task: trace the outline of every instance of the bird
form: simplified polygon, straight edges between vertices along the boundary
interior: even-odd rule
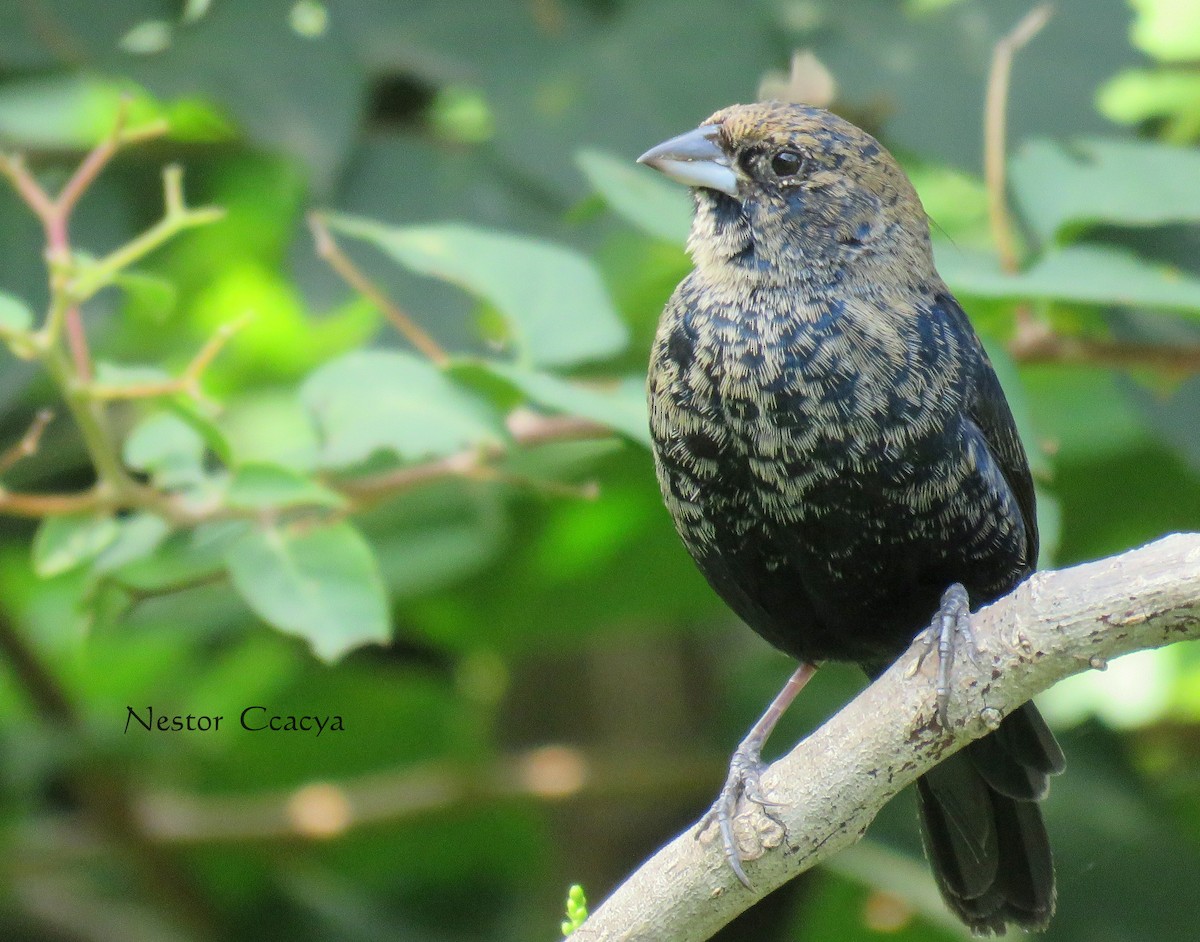
[[[925,654],[938,651],[937,716],[945,725],[953,651],[962,644],[973,657],[970,612],[1008,593],[1033,572],[1039,555],[1035,494],[1028,461],[997,374],[967,316],[936,270],[926,213],[910,180],[890,153],[870,134],[828,110],[796,103],[770,101],[730,106],[643,154],[638,161],[691,188],[695,206],[687,247],[694,265],[666,303],[652,347],[647,386],[654,463],[662,496],[682,542],[713,589],[750,628],[800,663],[793,676],[734,752],[725,784],[703,824],[719,824],[728,863],[748,887],[731,822],[742,797],[770,809],[760,785],[763,745],[779,717],[822,661],[851,661],[876,678],[922,637]],[[1005,716],[997,729],[944,760],[916,782],[923,842],[940,892],[950,910],[978,935],[1045,929],[1055,909],[1054,861],[1040,807],[1051,776],[1064,770],[1064,754],[1034,705],[1029,702]]]

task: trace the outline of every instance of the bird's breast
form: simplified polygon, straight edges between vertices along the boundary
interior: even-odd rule
[[[710,292],[692,291],[686,281],[664,316],[651,365],[651,420],[659,461],[680,470],[672,479],[691,482],[697,501],[707,488],[742,489],[767,514],[790,522],[822,512],[822,502],[891,500],[896,491],[920,486],[927,455],[944,454],[941,438],[948,433],[961,399],[954,372],[943,367],[959,359],[952,339],[914,319],[909,323],[846,300],[799,301],[793,297],[752,296],[742,301],[713,302]]]

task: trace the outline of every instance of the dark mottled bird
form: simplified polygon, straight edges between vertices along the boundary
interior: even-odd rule
[[[761,747],[776,720],[821,660],[852,661],[876,677],[924,631],[931,648],[969,639],[969,611],[1009,592],[1034,569],[1038,552],[1034,493],[1027,461],[999,382],[973,328],[934,268],[926,216],[912,185],[891,155],[866,132],[820,108],[769,102],[723,109],[692,131],[650,150],[639,160],[692,187],[696,208],[688,248],[696,266],[674,293],[662,316],[650,364],[649,399],[657,474],[667,507],[683,541],[715,591],[760,635],[801,662],[800,668],[734,755],[728,780],[709,817],[721,827],[730,863],[745,883],[730,823],[740,796],[760,802]],[[1029,703],[1006,717],[998,730],[954,755],[917,781],[925,845],[943,896],[954,912],[976,933],[1002,933],[1008,924],[1041,930],[1054,912],[1053,860],[1038,803],[1064,762],[1061,751],[1035,708]],[[944,722],[950,656],[939,665],[938,706]]]

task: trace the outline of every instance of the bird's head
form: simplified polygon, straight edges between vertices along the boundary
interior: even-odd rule
[[[695,129],[648,150],[638,160],[693,188],[697,207],[688,247],[699,270],[721,278],[816,278],[824,282],[868,276],[875,265],[903,265],[917,278],[933,268],[926,218],[914,188],[891,154],[866,132],[830,112],[815,107],[777,102],[763,102],[723,108]]]

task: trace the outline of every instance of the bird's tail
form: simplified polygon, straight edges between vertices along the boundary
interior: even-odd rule
[[[930,771],[917,782],[924,843],[939,887],[947,904],[977,935],[1002,934],[1009,923],[1033,931],[1044,929],[1055,909],[1055,887],[1052,854],[1038,802],[1047,794],[1049,776],[1062,771],[1065,762],[1061,750],[1036,708],[1029,702],[1008,716],[994,733],[974,742]]]

